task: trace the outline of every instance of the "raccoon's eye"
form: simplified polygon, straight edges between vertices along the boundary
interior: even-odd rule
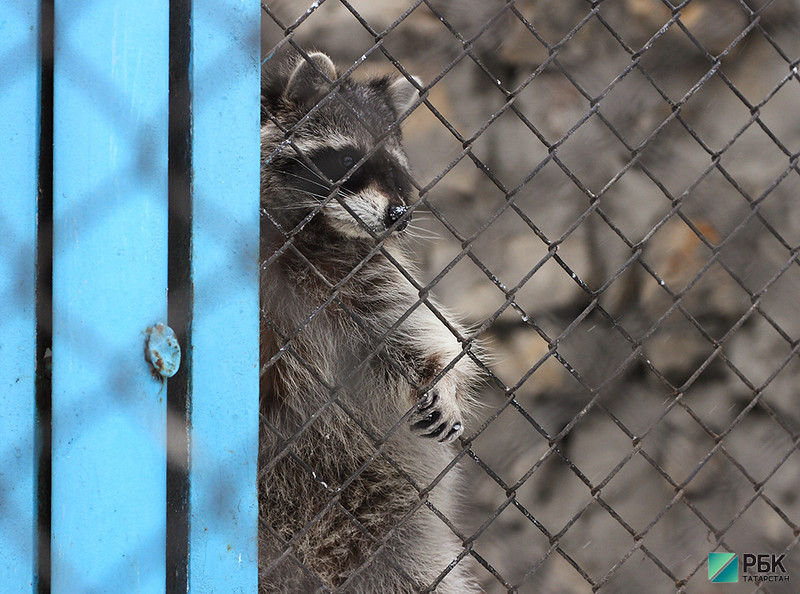
[[[356,150],[348,148],[337,150],[328,148],[321,150],[312,157],[313,162],[317,166],[327,179],[333,182],[337,182],[347,175],[358,162],[361,156]]]

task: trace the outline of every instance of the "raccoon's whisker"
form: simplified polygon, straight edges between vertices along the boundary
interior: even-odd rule
[[[435,239],[435,238],[422,235],[415,231],[410,228],[406,228],[400,235],[403,237],[408,237],[412,239],[427,239],[425,240]]]
[[[434,240],[436,238],[421,236],[407,229],[397,235],[399,237],[421,243]]]
[[[267,209],[270,211],[277,210],[284,210],[282,211],[291,210],[307,210],[312,208],[312,204],[307,206],[271,206]]]
[[[412,231],[408,231],[408,234],[413,237],[418,238],[429,240],[440,240],[442,239],[441,235],[437,234],[428,234],[422,233],[418,231],[410,230]]]
[[[301,165],[304,168],[316,176],[317,175],[312,168],[308,166],[306,162],[295,155],[290,155],[288,158],[295,161]]]
[[[356,193],[352,191],[348,190],[342,186],[339,187],[339,192],[344,195],[347,196],[351,197],[356,195]]]
[[[320,201],[327,201],[330,194],[325,194],[317,193],[306,190],[299,189],[295,187],[287,186],[273,186],[273,188],[287,191],[295,193],[299,193],[314,197],[317,201],[308,204],[308,206],[317,206]],[[334,198],[330,198],[333,200]]]
[[[284,172],[284,175],[295,178],[311,185],[316,186],[327,192],[332,192],[332,187],[328,184],[317,181],[318,178],[314,179],[299,175],[287,172]],[[346,190],[340,186],[339,191],[346,195],[353,195],[353,193]]]
[[[404,232],[398,235],[398,240],[407,244],[405,245],[416,244],[422,246],[430,245],[430,240],[425,240],[418,238],[409,236]]]
[[[335,201],[335,196],[329,199],[330,194],[319,194],[312,192],[301,190],[295,190],[318,199],[320,201]]]
[[[429,229],[425,229],[418,227],[414,226],[410,226],[406,229],[406,233],[411,236],[416,238],[420,238],[430,240],[441,240],[442,236],[434,231]]]
[[[312,169],[302,160],[295,156],[290,156],[289,158],[295,161],[308,171],[313,175],[315,179],[320,179],[316,171]],[[289,175],[293,175],[302,179],[308,179],[303,177],[296,174],[291,174],[285,171],[284,174]],[[311,179],[307,181],[312,181]],[[319,183],[318,181],[314,183]],[[319,185],[324,185],[323,183]]]
[[[320,179],[319,175],[307,165],[307,164],[297,157],[289,157],[294,160],[313,175],[314,179],[310,179],[296,174],[292,174],[288,172],[285,172],[286,175],[290,175],[317,185],[330,189],[329,185],[316,180]]]
[[[399,237],[421,244],[428,243],[436,240],[438,238],[430,237],[420,236],[412,234],[405,230]]]
[[[283,190],[288,192],[305,194],[317,198],[322,199],[326,199],[329,195],[299,189],[295,187],[289,186],[271,186],[275,189]]]
[[[288,172],[283,172],[283,174],[289,177],[293,177],[302,181],[306,183],[326,189],[330,190],[330,186],[327,185],[320,182],[315,179],[310,178],[300,175]]]
[[[300,175],[294,174],[288,172],[284,172],[284,175],[296,178],[304,182],[312,185],[317,186],[328,192],[332,191],[331,186],[319,182],[313,179],[308,178]],[[344,188],[340,186],[339,188],[339,192],[346,196],[354,196],[355,193]]]

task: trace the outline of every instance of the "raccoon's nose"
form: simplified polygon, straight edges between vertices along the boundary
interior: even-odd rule
[[[385,227],[388,228],[394,224],[406,214],[409,209],[405,206],[398,206],[389,206],[387,209],[384,222]],[[406,228],[411,217],[409,215],[394,231],[401,231]]]

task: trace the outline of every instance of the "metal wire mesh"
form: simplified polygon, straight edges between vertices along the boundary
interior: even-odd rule
[[[480,419],[468,427],[457,457],[430,486],[411,483],[424,505],[463,542],[463,554],[444,567],[429,592],[467,555],[476,560],[485,591],[534,592],[703,592],[715,587],[704,574],[708,551],[784,553],[789,574],[800,568],[796,552],[800,526],[796,487],[800,425],[797,406],[800,271],[798,267],[798,82],[800,5],[786,1],[686,0],[570,1],[551,5],[530,0],[375,2],[321,0],[302,7],[277,0],[263,4],[263,56],[323,49],[346,66],[342,79],[366,65],[425,80],[413,112],[403,118],[420,200],[412,208],[430,214],[419,228],[437,237],[419,247],[425,280],[400,270],[421,295],[414,307],[429,307],[446,326],[449,322],[426,298],[433,291],[466,315],[473,329],[465,336],[448,326],[487,377]],[[447,517],[426,496],[457,463],[465,470],[472,486],[464,517]],[[293,545],[309,530],[309,524],[287,541],[279,536],[283,552],[266,565],[266,575],[283,563],[298,565],[321,591],[345,590],[367,563],[336,588],[323,582],[293,555]],[[344,513],[380,553],[387,539],[374,537],[333,495],[326,508]],[[340,286],[359,271],[358,266],[339,283],[328,283],[330,296],[306,323],[334,302],[358,320],[336,297]],[[375,446],[373,460],[381,457],[402,471],[383,450],[384,436],[367,435]],[[791,591],[786,583],[750,583],[757,592]],[[263,266],[292,249],[293,230],[285,230],[286,242]],[[469,348],[478,340],[490,343],[491,361]],[[271,361],[290,351],[300,326]],[[341,406],[331,385],[328,406]],[[314,471],[304,460],[287,450],[311,475]],[[379,240],[372,251],[390,257]],[[304,258],[313,275],[326,277]],[[377,342],[400,326],[410,311]]]

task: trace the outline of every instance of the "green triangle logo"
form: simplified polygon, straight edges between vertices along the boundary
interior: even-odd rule
[[[736,554],[725,552],[713,552],[708,554],[708,578],[713,583],[739,583],[738,559]]]

